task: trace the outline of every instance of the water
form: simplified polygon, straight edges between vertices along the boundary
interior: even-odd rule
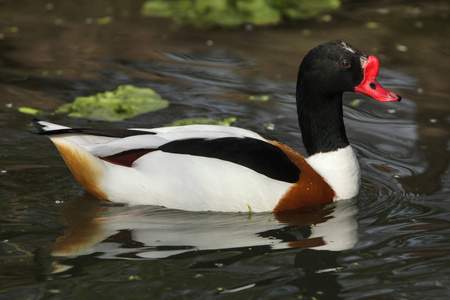
[[[329,22],[310,20],[289,27],[199,31],[161,20],[140,18],[137,3],[56,5],[51,9],[46,3],[33,1],[13,2],[0,2],[0,68],[0,299],[137,299],[274,299],[447,299],[449,292],[449,221],[450,176],[448,172],[450,91],[448,83],[449,53],[448,3],[439,1],[375,3],[369,1],[347,2],[344,9]],[[362,188],[357,199],[334,203],[321,209],[283,217],[270,214],[240,214],[194,213],[151,207],[100,206],[77,184],[49,140],[36,134],[30,123],[30,116],[17,113],[16,107],[29,106],[50,111],[75,97],[113,89],[121,83],[153,88],[171,103],[170,108],[116,123],[101,122],[48,115],[47,119],[67,125],[101,127],[150,127],[166,125],[176,119],[192,117],[237,118],[235,125],[271,135],[304,153],[297,125],[294,102],[295,76],[301,57],[313,46],[333,38],[340,38],[381,59],[380,83],[404,96],[402,103],[380,103],[352,94],[345,95],[344,110],[348,136],[357,153],[362,169]],[[87,24],[89,18],[96,18],[111,14],[115,21],[106,25]],[[249,96],[269,96],[269,102],[250,102]],[[366,28],[367,21],[377,22],[378,29]]]

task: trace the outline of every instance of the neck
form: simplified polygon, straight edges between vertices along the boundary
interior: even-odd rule
[[[307,152],[311,156],[317,153],[324,153],[347,147],[349,144],[346,134],[343,118],[342,95],[338,94],[334,95],[326,95],[318,93],[309,93],[303,89],[302,91],[297,91],[297,107],[300,127],[302,134],[303,142]]]
[[[335,192],[335,200],[352,198],[358,194],[360,183],[360,168],[355,154],[348,141],[343,120],[343,116],[342,95],[324,95],[302,92],[297,91],[297,106],[300,126],[304,145],[309,156],[307,159],[308,164],[326,181]]]

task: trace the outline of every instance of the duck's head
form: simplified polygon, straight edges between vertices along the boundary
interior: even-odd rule
[[[355,48],[339,40],[325,43],[314,48],[306,55],[301,64],[299,69],[297,87],[297,109],[302,136],[305,147],[309,155],[321,152],[328,152],[343,148],[349,145],[346,134],[343,119],[342,96],[344,92],[357,92],[383,102],[400,101],[400,96],[383,88],[376,80],[379,69],[379,63],[377,58],[373,56],[367,56]]]
[[[379,69],[379,64],[378,59],[374,56],[367,56],[359,50],[340,40],[335,40],[320,45],[312,49],[304,58],[299,68],[297,93],[309,93],[318,94],[325,98],[334,98],[335,95],[341,95],[345,92],[357,92],[382,102],[401,101],[401,96],[387,90],[380,85],[376,80]]]

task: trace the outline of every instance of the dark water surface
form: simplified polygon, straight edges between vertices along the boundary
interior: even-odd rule
[[[450,6],[447,1],[347,1],[341,11],[328,17],[305,21],[290,26],[200,31],[164,20],[142,18],[139,14],[141,1],[68,1],[51,4],[45,1],[3,1],[0,7],[0,299],[412,299],[447,299],[450,292],[450,192],[449,153],[450,89],[448,71],[450,67]],[[381,64],[380,83],[404,96],[402,103],[381,103],[353,94],[346,95],[344,111],[348,135],[362,165],[362,188],[357,199],[337,202],[320,210],[282,217],[266,214],[241,214],[193,213],[154,207],[127,207],[101,206],[79,186],[48,139],[36,134],[30,123],[31,116],[18,113],[17,107],[27,106],[50,111],[76,97],[114,89],[119,85],[126,84],[152,88],[171,103],[169,108],[116,123],[102,122],[49,115],[44,118],[67,125],[101,127],[146,127],[163,126],[177,119],[192,117],[237,118],[235,125],[271,135],[304,153],[297,124],[294,100],[295,77],[300,60],[312,46],[340,37],[365,52],[378,56]],[[111,15],[112,23],[96,25],[96,19]],[[249,96],[270,97],[268,102],[250,101]]]

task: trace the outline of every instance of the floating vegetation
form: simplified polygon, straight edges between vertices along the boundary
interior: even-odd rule
[[[369,29],[377,29],[379,28],[379,24],[378,22],[368,21],[370,22],[366,22],[365,27]]]
[[[181,126],[197,124],[211,125],[215,125],[230,126],[233,122],[237,121],[235,117],[226,118],[222,120],[218,120],[204,117],[198,117],[196,118],[189,118],[177,120],[169,124],[168,126]]]
[[[97,24],[100,25],[106,25],[112,22],[113,20],[114,19],[110,16],[108,16],[101,18],[97,18],[96,21]]]
[[[341,0],[286,0],[284,1],[276,0],[175,0],[171,1],[161,0],[153,0],[144,2],[141,12],[143,16],[152,17],[160,17],[171,18],[182,23],[188,23],[195,26],[200,27],[216,26],[231,27],[239,26],[244,24],[267,25],[277,24],[284,20],[288,20],[305,19],[317,16],[331,10],[338,9],[341,4]]]
[[[36,115],[40,114],[41,112],[40,110],[28,107],[20,107],[19,106],[18,111],[25,114]]]
[[[266,102],[270,100],[270,96],[268,95],[251,95],[250,97],[249,95],[249,100],[255,101]]]
[[[163,99],[153,90],[149,88],[141,88],[130,85],[123,85],[113,91],[109,91],[86,97],[77,97],[73,103],[65,104],[57,109],[54,113],[61,113],[66,114],[71,117],[89,118],[98,120],[111,121],[117,121],[132,117],[141,114],[163,109],[169,107],[169,102]]]

